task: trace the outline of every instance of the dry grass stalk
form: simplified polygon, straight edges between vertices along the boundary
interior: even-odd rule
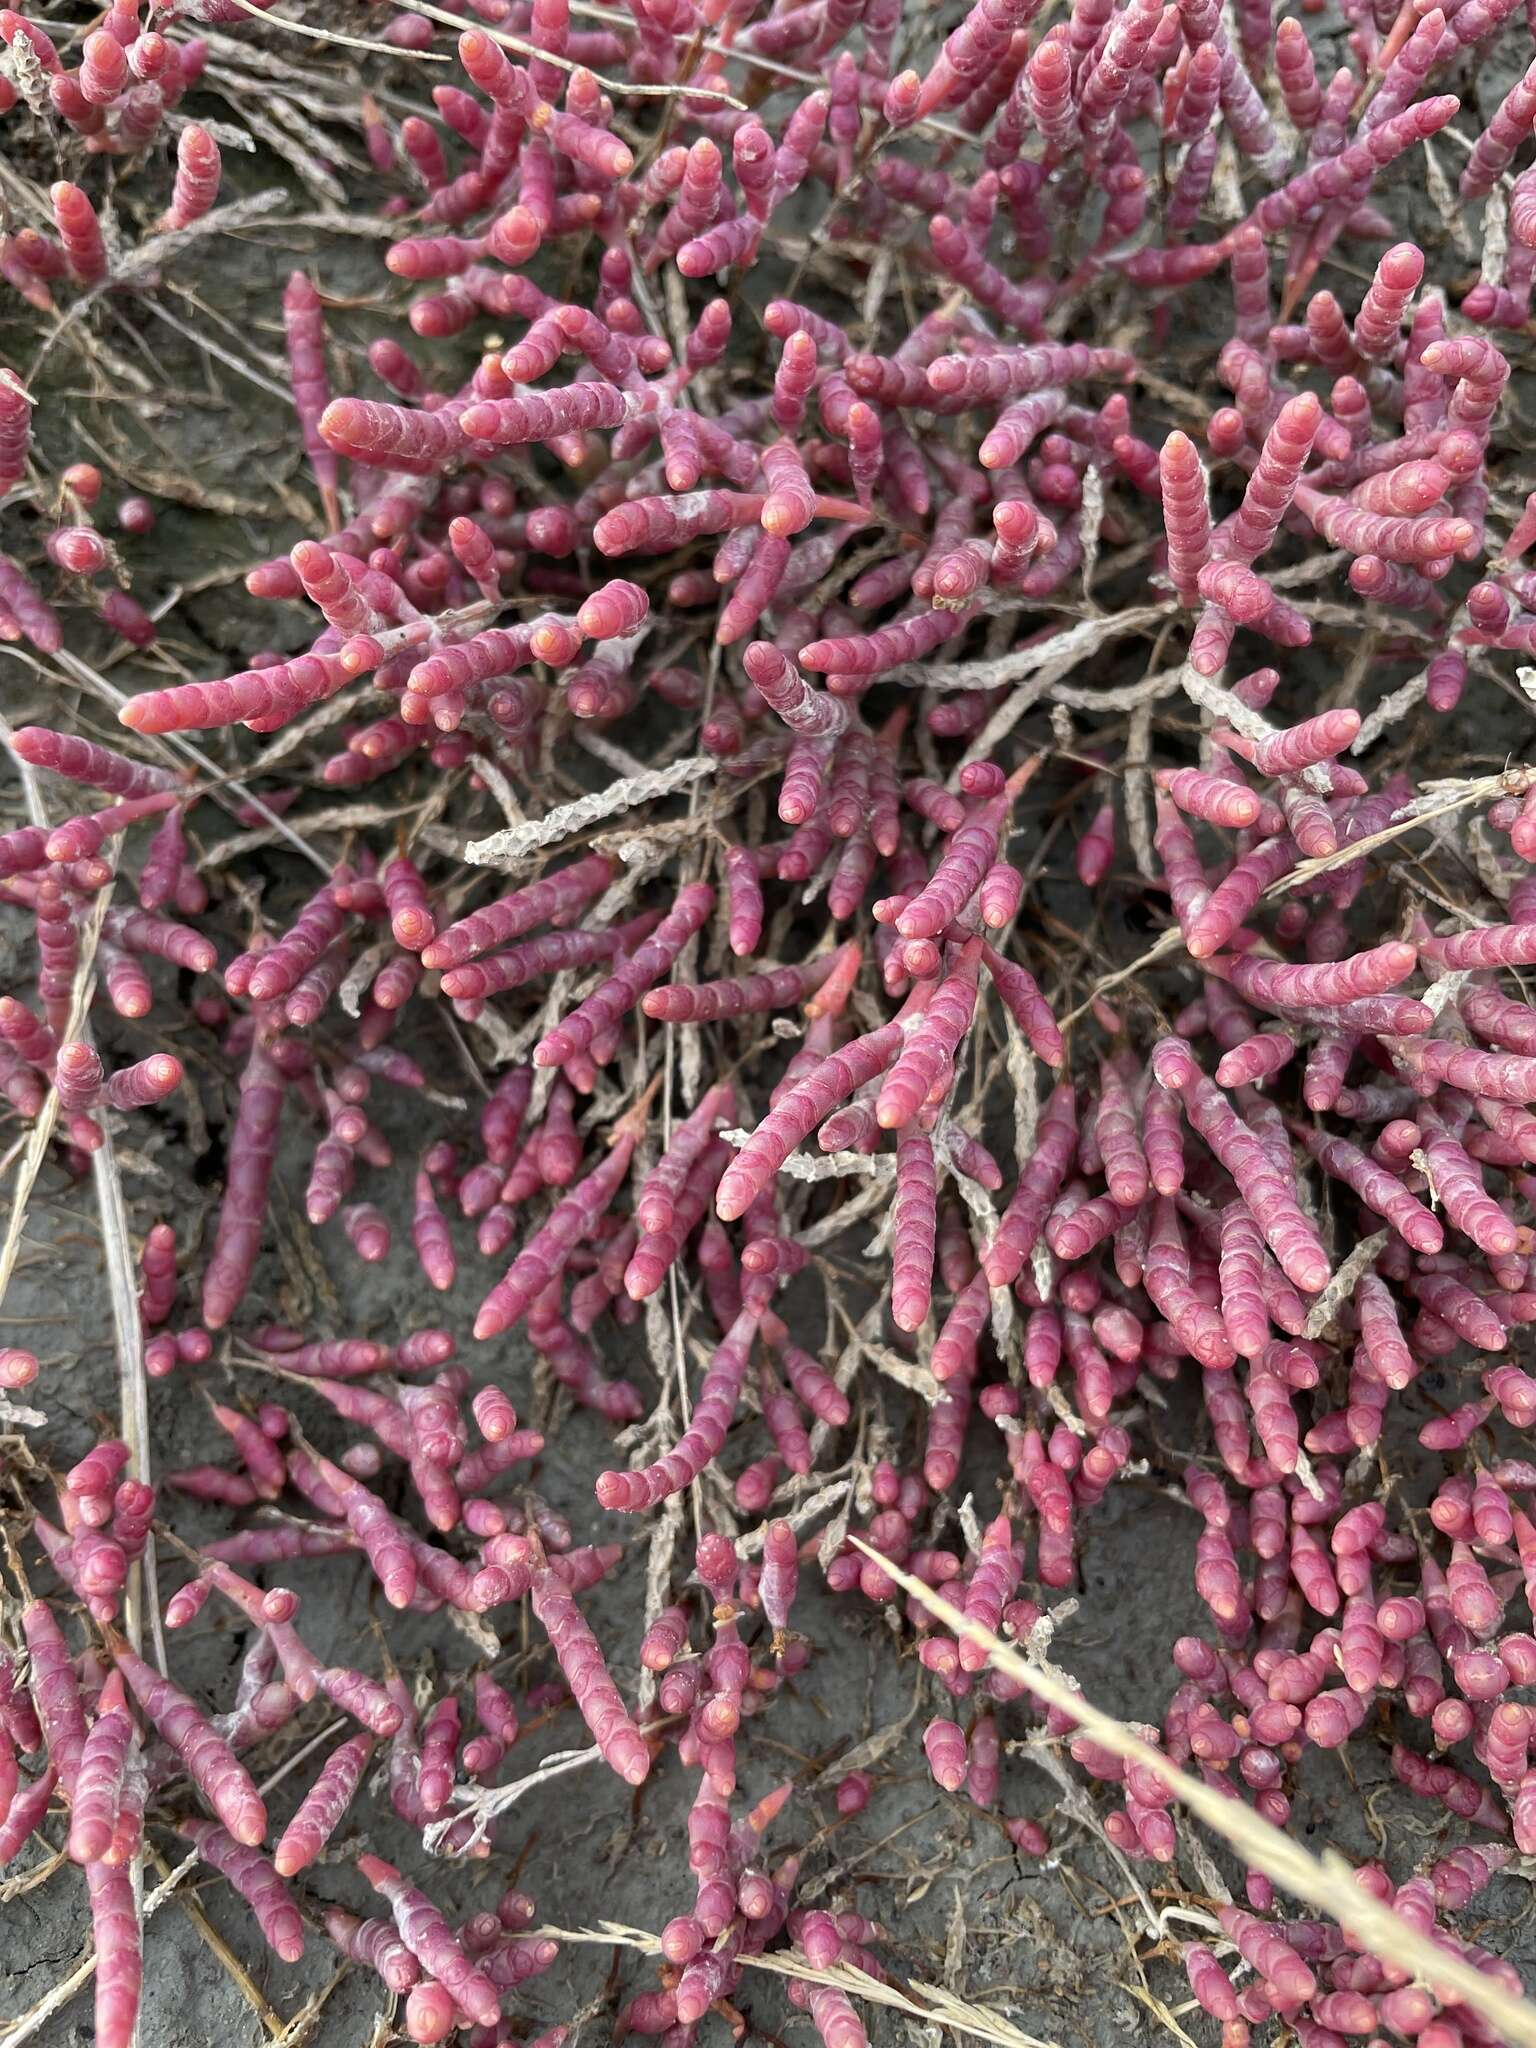
[[[1334,1851],[1316,1857],[1243,1805],[1193,1777],[1117,1719],[1095,1707],[1046,1664],[1031,1661],[883,1556],[880,1568],[958,1638],[967,1638],[988,1650],[991,1663],[1046,1704],[1070,1714],[1082,1730],[1111,1753],[1151,1772],[1249,1865],[1304,1902],[1331,1917],[1373,1957],[1408,1971],[1442,2000],[1468,2005],[1518,2048],[1536,2048],[1536,2006],[1509,1993],[1480,1970],[1421,1937],[1408,1924],[1357,1885],[1352,1867]],[[873,1559],[877,1555],[855,1536],[854,1545]]]
[[[1053,2044],[1019,2029],[993,2011],[943,1987],[915,1979],[906,1980],[905,1989],[888,1982],[877,1981],[843,1965],[820,1969],[794,1950],[740,1957],[747,1967],[812,1984],[837,1988],[848,1995],[969,2037],[998,2044],[998,2048],[1058,2048]],[[619,1923],[603,1921],[594,1929],[567,1929],[541,1925],[533,1934],[565,1943],[624,1946],[652,1955],[661,1954],[661,1943],[652,1935]]]

